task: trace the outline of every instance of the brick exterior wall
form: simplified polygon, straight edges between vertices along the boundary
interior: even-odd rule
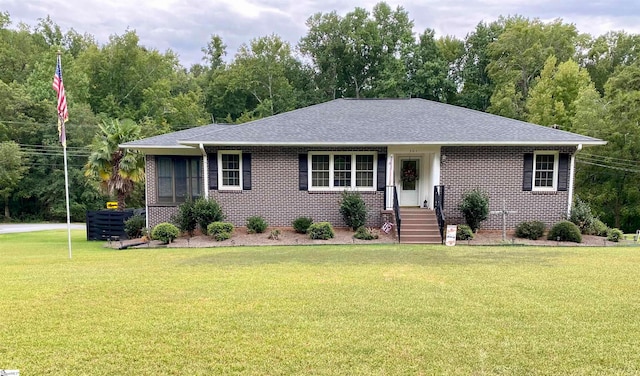
[[[314,151],[372,151],[386,154],[386,148],[368,148],[364,147],[352,148],[304,147],[248,147],[214,148],[206,147],[207,153],[212,154],[220,150],[237,150],[242,149],[242,153],[251,153],[251,175],[252,185],[251,190],[235,191],[210,190],[208,195],[219,203],[227,217],[227,220],[237,226],[245,226],[247,217],[258,215],[264,217],[270,226],[291,226],[293,220],[301,216],[312,217],[316,222],[327,221],[338,227],[346,226],[339,212],[339,207],[342,191],[325,192],[299,191],[299,166],[298,155]],[[155,177],[155,157],[147,156],[147,194],[149,205],[149,224],[151,228],[161,222],[168,221],[171,215],[176,212],[176,206],[157,205],[157,193]],[[384,192],[360,192],[368,208],[367,226],[381,226],[381,212],[384,208]],[[213,176],[209,179],[218,179]]]
[[[535,148],[531,147],[461,147],[442,147],[441,182],[445,187],[445,217],[448,224],[465,223],[461,213],[457,208],[465,191],[479,188],[487,192],[490,199],[489,207],[490,211],[502,209],[504,199],[507,210],[513,210],[518,212],[507,216],[507,228],[513,228],[522,221],[540,220],[550,226],[566,217],[569,191],[547,192],[523,191],[523,162],[524,154],[536,151],[558,151],[562,153],[573,153],[576,149],[568,147]],[[481,223],[481,229],[502,229],[502,215],[489,215],[488,219]]]

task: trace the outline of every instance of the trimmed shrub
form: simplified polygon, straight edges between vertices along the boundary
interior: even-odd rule
[[[343,191],[340,207],[340,212],[347,226],[355,231],[360,227],[366,224],[367,211],[365,202],[364,201],[358,192]]]
[[[467,225],[462,224],[457,226],[456,239],[457,240],[472,240],[474,236],[474,234],[471,228]]]
[[[364,227],[365,226],[362,226],[358,228],[353,236],[354,238],[362,240],[371,240],[378,239],[379,237],[379,232],[377,229]]]
[[[569,216],[569,221],[575,224],[580,228],[581,234],[593,234],[595,217],[593,216],[592,211],[589,204],[576,197]]]
[[[227,232],[220,232],[213,235],[213,238],[217,241],[223,241],[228,239],[231,238],[231,233]]]
[[[247,224],[246,224],[248,232],[251,233],[262,233],[267,229],[268,225],[264,218],[260,216],[254,216],[247,219]]]
[[[144,216],[140,215],[133,215],[133,216],[124,221],[124,229],[126,233],[129,238],[140,238],[143,234],[143,230],[146,225],[146,220]]]
[[[319,223],[314,223],[309,227],[307,232],[311,239],[317,239],[326,240],[334,237],[334,230],[329,222],[317,222]]]
[[[608,236],[609,228],[606,224],[599,219],[595,218],[592,225],[592,230],[591,228],[590,234],[591,234],[604,237],[604,236]]]
[[[223,221],[225,218],[221,208],[215,199],[211,198],[206,199],[204,198],[198,198],[195,202],[193,208],[195,219],[199,226],[203,234],[208,234],[207,229],[210,223]]]
[[[479,189],[475,189],[464,193],[462,201],[458,208],[462,213],[468,226],[472,229],[473,232],[476,232],[480,225],[480,222],[484,221],[488,216],[489,212],[489,198],[487,193]]]
[[[174,225],[170,223],[165,222],[157,225],[153,228],[151,235],[153,240],[158,240],[166,244],[170,243],[178,237],[179,233],[179,229]]]
[[[234,227],[232,223],[224,222],[212,222],[214,223],[210,223],[207,227],[207,234],[212,235],[218,234],[223,232],[232,233],[234,229]]]
[[[554,225],[551,229],[548,234],[548,240],[552,240],[567,241],[579,243],[581,242],[581,235],[579,227],[573,223],[569,221],[560,221]]]
[[[515,235],[520,238],[523,238],[533,240],[537,240],[543,236],[547,225],[540,221],[530,221],[528,222],[522,222],[516,226]]]
[[[214,240],[218,241],[222,241],[226,240],[230,238],[234,228],[233,224],[226,222],[222,222],[219,221],[211,223],[207,226],[207,232]]]
[[[619,242],[624,237],[624,233],[620,230],[616,228],[613,228],[608,231],[607,236],[607,240],[614,242]]]
[[[297,233],[306,233],[309,227],[313,222],[312,218],[308,217],[299,217],[293,221],[292,225],[294,229]]]
[[[192,236],[197,226],[197,221],[194,208],[194,203],[192,200],[188,200],[178,206],[178,212],[172,216],[172,222],[177,226],[179,230],[186,233],[190,236]]]

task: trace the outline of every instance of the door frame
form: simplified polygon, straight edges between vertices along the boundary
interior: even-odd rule
[[[425,178],[424,173],[424,159],[425,159],[423,155],[415,155],[408,154],[404,155],[397,155],[396,160],[397,166],[394,166],[396,173],[394,178],[397,184],[401,186],[402,182],[400,177],[402,168],[402,160],[417,160],[417,167],[418,179],[416,182],[416,203],[409,205],[402,205],[402,188],[398,189],[398,193],[399,197],[398,201],[400,206],[409,207],[415,207],[413,206],[422,207],[422,201],[421,199],[423,192],[422,193],[423,182]]]

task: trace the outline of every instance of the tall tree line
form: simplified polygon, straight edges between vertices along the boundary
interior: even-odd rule
[[[230,56],[222,38],[213,29],[209,42],[202,47],[203,61],[186,68],[180,64],[176,53],[141,45],[135,30],[112,35],[106,43],[99,45],[91,34],[61,29],[51,18],[40,19],[37,26],[13,25],[9,13],[0,13],[0,141],[6,150],[18,145],[22,173],[5,183],[0,177],[0,190],[5,200],[5,216],[20,219],[64,219],[62,155],[57,139],[55,97],[51,84],[57,50],[61,51],[70,116],[67,126],[70,169],[72,214],[75,220],[83,220],[85,210],[101,207],[118,193],[100,188],[108,186],[91,167],[107,130],[124,129],[117,124],[126,124],[128,133],[145,137],[215,122],[244,122],[341,97],[367,98],[388,97],[415,97],[438,101],[606,139],[609,145],[583,151],[578,158],[577,191],[606,223],[630,231],[640,227],[640,169],[637,163],[640,151],[640,61],[640,36],[615,30],[596,37],[580,33],[574,25],[558,20],[547,22],[520,16],[502,17],[492,22],[481,22],[462,39],[450,36],[437,37],[433,29],[416,31],[411,16],[401,7],[393,8],[381,1],[370,10],[357,8],[343,15],[333,12],[312,14],[307,20],[307,32],[294,47],[275,33],[249,40]],[[144,201],[141,183],[126,198],[127,206],[140,206]]]

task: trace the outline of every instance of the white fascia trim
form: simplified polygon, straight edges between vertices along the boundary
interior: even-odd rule
[[[562,141],[548,142],[544,141],[526,142],[479,142],[475,141],[461,142],[365,142],[273,142],[269,143],[251,142],[235,142],[213,141],[186,141],[180,142],[181,145],[197,147],[200,143],[209,146],[307,146],[311,147],[342,146],[381,146],[422,145],[455,146],[575,146],[579,145],[588,146],[604,145],[608,142],[600,140],[592,141]]]

